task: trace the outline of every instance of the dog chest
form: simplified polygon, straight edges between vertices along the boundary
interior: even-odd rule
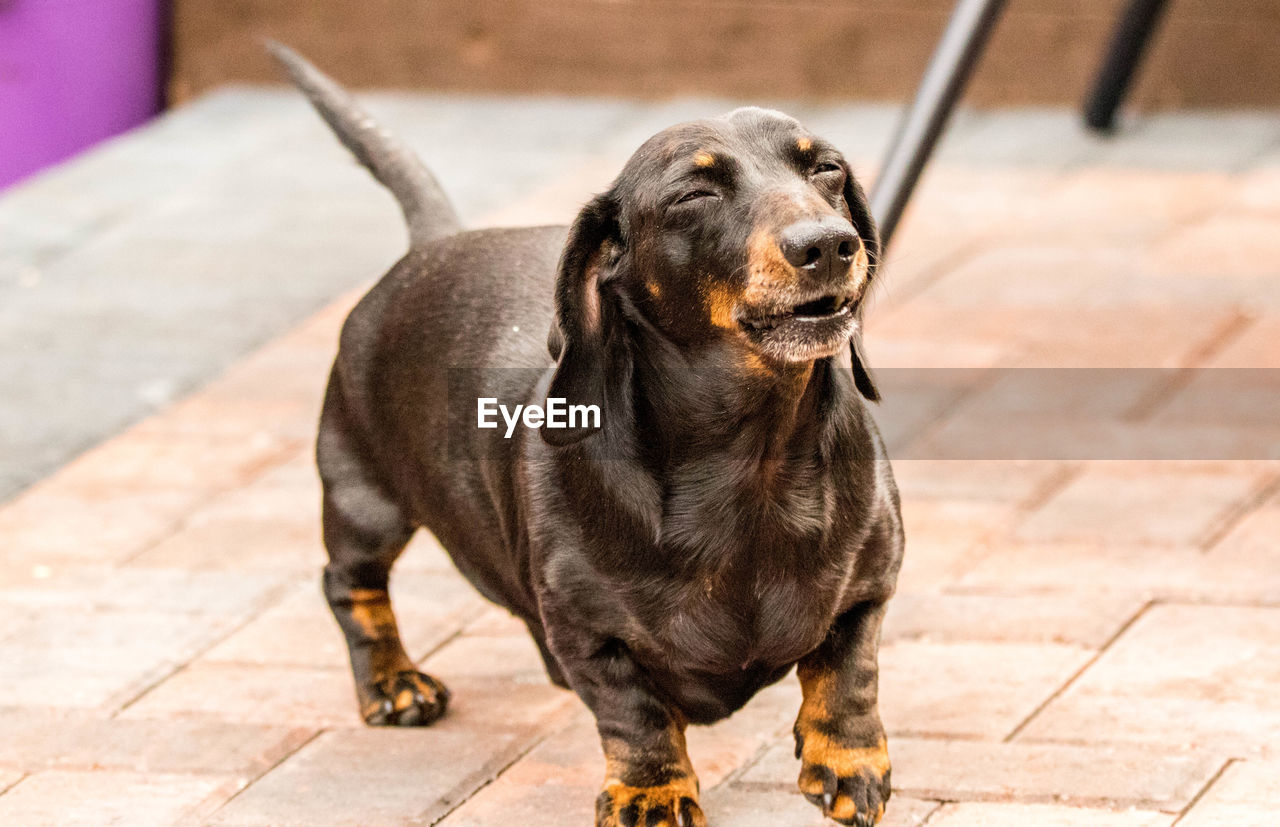
[[[822,642],[834,611],[835,595],[801,578],[745,583],[726,582],[706,577],[679,586],[669,612],[649,627],[655,631],[653,642],[667,661],[682,669],[719,674],[739,672],[759,666],[774,667],[793,663]]]

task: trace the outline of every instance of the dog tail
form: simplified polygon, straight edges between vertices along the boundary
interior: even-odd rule
[[[456,232],[462,227],[459,218],[435,178],[413,151],[388,131],[379,126],[355,101],[349,92],[294,51],[277,42],[267,40],[266,47],[289,74],[295,85],[304,92],[312,105],[335,133],[341,142],[398,200],[406,220],[411,246],[415,247]]]

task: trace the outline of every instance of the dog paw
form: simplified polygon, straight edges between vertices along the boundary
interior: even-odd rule
[[[802,765],[798,783],[801,791],[809,801],[820,808],[825,816],[841,824],[869,827],[878,823],[883,816],[890,793],[890,768],[886,742],[882,739],[874,747],[858,747],[844,745],[821,733],[812,731],[797,740],[797,756],[801,758]]]
[[[697,783],[691,779],[680,779],[658,787],[632,787],[614,779],[607,782],[597,801],[596,827],[707,827],[706,819],[697,802]]]
[[[427,726],[439,719],[445,711],[451,693],[443,684],[429,675],[414,671],[402,671],[375,682],[362,693],[362,715],[366,723],[372,726]]]

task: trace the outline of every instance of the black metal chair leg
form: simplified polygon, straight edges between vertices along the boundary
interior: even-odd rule
[[[1116,112],[1129,90],[1132,79],[1167,4],[1167,0],[1131,0],[1124,12],[1112,38],[1103,64],[1085,104],[1085,122],[1091,128],[1102,133],[1114,130]]]
[[[871,198],[871,208],[880,230],[883,247],[887,248],[919,177],[930,157],[980,57],[1004,7],[1005,0],[958,0],[947,27],[926,71],[915,98],[896,135],[875,183]]]

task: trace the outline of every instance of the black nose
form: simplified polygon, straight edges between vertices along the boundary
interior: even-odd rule
[[[820,273],[826,271],[839,273],[849,266],[859,246],[858,236],[849,225],[843,222],[822,220],[803,222],[791,225],[782,231],[778,244],[786,260],[796,268]]]

